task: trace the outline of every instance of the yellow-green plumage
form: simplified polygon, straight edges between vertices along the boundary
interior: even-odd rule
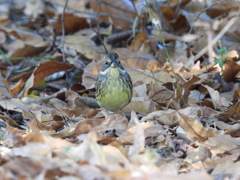
[[[118,56],[116,53],[111,53],[107,55],[106,64],[103,66],[96,83],[96,97],[97,101],[101,107],[105,108],[110,111],[115,112],[122,109],[124,107],[131,101],[132,93],[132,82],[130,76],[120,63]]]

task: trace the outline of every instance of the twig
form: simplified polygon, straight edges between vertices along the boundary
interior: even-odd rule
[[[109,35],[107,38],[107,43],[112,43],[112,42],[117,40],[120,39],[125,38],[133,34],[133,30],[129,30],[127,31],[121,32]],[[136,34],[140,32],[140,30],[136,29],[135,32]]]
[[[101,5],[102,1],[103,0],[98,0],[98,5],[97,18],[97,34],[99,34],[100,25],[99,20],[100,20],[99,15]]]
[[[103,40],[99,34],[100,25],[99,24],[99,15],[101,3],[103,1],[99,0],[98,1],[98,11],[97,16],[98,14],[97,19],[97,31],[92,28],[94,27],[92,27],[90,22],[89,24],[90,28],[95,32],[97,36],[100,40],[103,45],[104,48],[106,53],[108,53],[108,51],[103,41]]]
[[[222,32],[219,32],[215,38],[211,41],[211,46],[212,46],[226,33],[229,29],[239,18],[239,13],[234,17],[233,17],[221,31]],[[190,58],[191,63],[192,61],[196,61],[198,59],[204,54],[207,52],[208,48],[208,46],[207,46],[201,50],[196,56]]]
[[[65,54],[64,50],[65,48],[65,44],[64,46],[65,42],[65,31],[64,22],[65,12],[68,2],[68,0],[66,0],[62,15],[62,48],[63,62],[66,62]]]
[[[203,12],[209,9],[217,4],[221,3],[222,2],[226,0],[221,0],[219,1],[218,1],[212,4],[208,7],[202,10],[198,15],[194,22],[196,22],[200,16]],[[191,33],[193,28],[192,24],[191,27],[188,33]]]

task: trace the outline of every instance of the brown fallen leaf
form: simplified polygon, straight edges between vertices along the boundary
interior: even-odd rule
[[[3,78],[1,72],[0,74],[0,97],[3,98],[10,98],[11,97],[10,94],[10,87],[7,81]]]
[[[229,161],[221,163],[218,164],[211,174],[211,175],[215,177],[223,174],[227,174],[229,177],[233,177],[238,178],[240,174],[239,175],[240,162],[234,162],[233,160],[229,160]]]
[[[65,13],[64,16],[64,22],[65,34],[69,34],[72,33],[79,31],[81,29],[88,28],[89,26],[89,25],[86,18],[80,17],[74,14]],[[54,28],[57,35],[61,35],[62,33],[62,14],[58,15],[58,20],[53,23],[53,28]]]
[[[139,154],[140,153],[144,152],[145,148],[145,136],[143,127],[142,127],[136,114],[133,110],[131,113],[131,120],[129,120],[134,122],[136,126],[136,130],[134,134],[134,141],[132,146],[130,146],[129,151],[129,155],[131,159],[135,158],[133,157]]]
[[[204,141],[208,139],[209,137],[213,137],[217,135],[217,133],[211,129],[205,129],[199,121],[193,118],[188,117],[183,114],[179,114],[178,119],[179,117],[179,125],[186,133],[188,138],[194,140],[200,141]]]
[[[97,12],[102,13],[107,13],[113,15],[111,16],[100,16],[100,19],[104,21],[107,21],[113,24],[121,27],[125,29],[130,29],[130,27],[136,15],[134,9],[134,7],[130,1],[124,0],[119,1],[105,0],[101,1],[101,6],[99,10],[99,1],[95,0],[90,0],[90,6],[97,14]],[[116,18],[113,16],[115,16],[122,17],[120,18]],[[125,20],[120,20],[122,19],[121,18],[124,19]]]
[[[220,118],[222,116],[227,116],[225,117],[236,119],[237,123],[239,121],[240,115],[240,102],[237,102],[237,103],[229,107],[229,109],[220,114]]]
[[[236,63],[231,59],[227,59],[224,64],[223,69],[223,76],[225,81],[229,82],[233,82],[235,78],[235,77],[240,70],[240,65]]]
[[[203,145],[207,147],[215,157],[216,156],[219,154],[222,154],[228,152],[232,154],[236,154],[237,156],[239,155],[239,151],[240,141],[238,138],[234,138],[229,135],[220,135],[219,133],[219,135],[211,137],[206,141],[205,141]]]
[[[239,6],[239,2],[235,1],[224,1],[220,3],[216,3],[212,8],[208,8],[206,11],[207,15],[211,17],[212,18],[217,18],[218,16],[222,16],[235,9],[236,10],[240,8],[238,8]]]
[[[137,131],[137,127],[135,124],[133,127],[129,127],[123,134],[116,139],[120,142],[122,143],[120,144],[133,144],[134,142],[134,137],[136,136],[134,136]],[[151,122],[142,122],[141,125],[144,131],[145,137],[146,138],[153,137],[151,136],[156,136],[156,130],[153,131],[154,127],[154,124]],[[159,130],[157,134],[160,134],[161,133],[161,129],[160,132]]]
[[[15,95],[17,93],[21,91],[24,86],[25,82],[23,79],[20,79],[17,83],[12,86],[11,87],[10,91],[11,95]]]
[[[207,85],[204,85],[204,86],[208,91],[210,95],[215,108],[216,109],[221,109],[219,110],[226,108],[224,107],[228,107],[230,104],[230,102],[225,99],[225,98],[221,96],[219,92],[216,90],[215,90]]]
[[[101,54],[97,52],[100,52],[100,50],[96,44],[92,39],[91,41],[91,37],[87,37],[82,35],[74,34],[73,35],[69,35],[65,36],[65,47],[71,50],[71,51],[75,50],[76,52],[81,54],[85,57],[89,59],[98,60],[101,58]]]
[[[224,164],[229,161],[233,161],[237,160],[238,156],[237,154],[228,154],[227,156],[221,157],[222,156],[218,157],[213,156],[210,158],[206,159],[203,163],[204,166],[206,170],[212,170],[219,164]]]
[[[52,149],[57,148],[59,148],[73,146],[73,144],[69,142],[62,139],[56,138],[54,138],[50,136],[43,134],[38,130],[34,131],[28,134],[24,137],[24,140],[28,143],[41,143],[46,145]]]
[[[74,160],[75,161],[82,162],[86,162],[94,166],[98,166],[103,167],[109,170],[109,171],[114,170],[120,170],[129,169],[130,165],[128,159],[122,154],[120,150],[119,150],[113,146],[109,145],[103,146],[97,143],[97,138],[98,140],[97,134],[92,132],[93,133],[89,133],[83,143],[74,147],[69,148],[67,152],[63,149],[62,149],[57,152],[63,152],[63,154],[67,157]]]
[[[15,98],[10,98],[12,99],[6,99],[0,100],[0,106],[4,108],[4,109],[11,110],[19,112],[28,112],[26,113],[32,114],[30,110],[26,105],[25,103],[20,100]]]
[[[151,72],[156,70],[159,68],[163,67],[163,63],[161,63],[155,59],[152,55],[147,54],[145,55],[137,53],[135,53],[131,51],[126,48],[118,48],[113,51],[117,53],[118,53],[119,56],[124,67],[127,67],[136,69],[140,69],[145,70]]]
[[[220,129],[225,131],[225,134],[228,134],[232,136],[233,137],[240,137],[240,123],[230,124],[226,123],[222,121],[216,121],[215,123],[216,127]]]
[[[132,51],[133,52],[142,52],[144,50],[144,54],[148,54],[146,52],[147,47],[146,49],[144,45],[148,43],[147,40],[147,33],[145,31],[141,31],[143,32],[138,33],[134,38],[132,42],[128,47],[128,49]],[[141,50],[142,48],[142,51]]]
[[[4,32],[9,35],[13,36],[16,40],[15,40],[10,43],[5,43],[4,46],[8,51],[8,56],[11,57],[29,57],[38,55],[40,53],[46,49],[49,45],[49,43],[45,41],[44,41],[42,37],[34,33],[29,32],[17,29],[18,30],[5,27],[1,27],[0,30]]]
[[[166,111],[157,111],[150,113],[141,119],[141,122],[150,121],[156,120],[162,124],[167,125],[171,127],[177,125],[179,120],[178,116],[177,115],[175,110],[169,109]]]
[[[194,149],[191,153],[187,155],[187,160],[189,160],[193,163],[200,161],[204,162],[206,159],[211,157],[211,153],[209,149],[207,147],[203,146],[199,146],[198,148]]]
[[[35,69],[33,73],[29,78],[26,83],[24,89],[24,95],[26,96],[28,92],[29,89],[33,87],[38,85],[45,77],[50,75],[56,72],[67,70],[74,69],[74,67],[66,63],[61,63],[54,61],[47,61],[41,64],[37,67]]]

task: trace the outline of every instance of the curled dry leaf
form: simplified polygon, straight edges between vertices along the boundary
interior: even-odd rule
[[[146,116],[141,119],[141,122],[150,121],[156,120],[162,124],[170,126],[170,127],[173,126],[177,125],[179,120],[178,115],[177,115],[175,110],[168,109],[167,111],[157,111],[150,113]]]
[[[22,79],[20,79],[17,83],[12,86],[11,87],[10,91],[11,95],[15,95],[17,93],[21,91],[24,86],[25,81]]]
[[[137,131],[137,127],[135,124],[135,126],[128,128],[127,131],[126,131],[119,137],[116,139],[118,140],[123,144],[133,144],[134,142],[134,135]],[[151,122],[142,122],[141,125],[144,131],[145,137],[145,138],[157,135],[155,133],[156,131],[152,134],[149,132],[147,135],[146,132],[148,129],[152,129],[154,126],[155,125]]]
[[[220,93],[207,85],[204,85],[204,86],[208,91],[210,95],[215,108],[216,109],[223,109],[224,107],[228,107],[230,104],[230,102],[225,99],[225,98],[220,95]]]
[[[74,69],[74,67],[66,63],[61,63],[54,61],[47,61],[41,64],[37,67],[35,69],[33,73],[27,81],[25,85],[24,90],[25,95],[27,95],[29,89],[33,87],[38,85],[41,81],[42,80],[46,77],[56,72],[69,70]]]

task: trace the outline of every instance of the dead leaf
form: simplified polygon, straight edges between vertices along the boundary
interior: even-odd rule
[[[141,119],[141,122],[149,121],[153,121],[156,120],[161,123],[165,125],[167,125],[171,127],[177,125],[179,120],[178,115],[177,115],[175,110],[172,110],[170,109],[166,111],[157,111],[150,113],[146,116]]]
[[[216,109],[223,109],[224,107],[228,107],[230,104],[231,103],[227,101],[224,97],[220,96],[220,93],[212,88],[206,85],[203,86],[208,90],[208,91],[210,95],[215,108]]]
[[[204,144],[205,146],[210,149],[211,153],[215,156],[220,153],[222,154],[223,153],[228,152],[232,154],[236,154],[239,155],[239,152],[240,140],[236,138],[233,138],[229,135],[216,135],[218,136],[210,137]]]
[[[42,37],[34,33],[24,31],[20,30],[15,30],[7,28],[1,28],[1,30],[16,38],[16,40],[11,42],[12,43],[4,44],[4,49],[5,47],[8,51],[9,49],[8,56],[11,57],[27,57],[36,56],[47,48],[49,44],[45,41],[44,41]]]
[[[24,88],[24,93],[26,97],[27,94],[29,89],[33,87],[38,85],[45,77],[50,75],[56,72],[73,69],[75,68],[66,63],[61,63],[54,61],[47,61],[41,64],[37,67],[35,69],[33,73],[27,81]]]
[[[71,51],[74,50],[78,53],[82,54],[84,56],[89,59],[98,60],[99,60],[101,56],[99,52],[100,52],[100,50],[97,46],[95,42],[92,39],[91,41],[91,37],[88,37],[80,35],[75,34],[73,35],[69,35],[65,36],[66,49],[67,48],[71,50]]]
[[[230,106],[228,110],[224,111],[220,116],[225,116],[239,120],[240,116],[240,108],[239,110],[240,106],[240,102],[238,102],[234,105]]]
[[[201,141],[203,141],[210,137],[213,137],[217,135],[217,133],[211,129],[205,129],[199,121],[198,123],[198,120],[188,117],[182,114],[179,114],[178,119],[179,117],[179,124],[182,129],[186,132],[188,138],[191,139]]]
[[[9,85],[5,79],[3,78],[1,72],[0,75],[0,98],[6,99],[4,98],[10,98],[10,95],[9,91],[10,89]]]
[[[88,25],[86,18],[80,17],[74,14],[65,13],[64,16],[64,24],[65,34],[68,34],[73,33],[80,30],[81,29],[87,28],[89,27],[89,23]],[[58,19],[57,21],[53,23],[53,28],[54,28],[57,35],[61,35],[62,33],[62,14],[60,14],[58,15]]]
[[[121,20],[121,18],[115,18],[114,16],[110,16],[104,17],[106,16],[100,16],[100,17],[103,21],[107,21],[121,27],[125,29],[130,29],[130,26],[136,15],[132,3],[126,0],[118,1],[117,2],[109,0],[103,0],[101,3],[101,5],[99,13],[106,13],[120,17],[124,18],[124,20]],[[96,12],[98,12],[99,2],[96,0],[91,0],[90,3],[91,8]]]
[[[129,152],[129,156],[132,158],[134,158],[134,156],[144,151],[145,149],[145,139],[144,130],[140,123],[138,118],[135,112],[133,110],[131,113],[131,120],[129,121],[134,121],[134,122],[136,126],[136,132],[134,134],[134,142],[132,146],[130,146]]]
[[[134,127],[131,127],[119,137],[116,139],[119,141],[123,144],[130,144],[128,143],[133,144],[134,142],[134,135],[137,130],[137,126],[132,126]],[[152,128],[154,125],[153,123],[149,122],[144,122],[142,123],[141,124],[141,125],[144,130],[144,134],[145,134],[147,130]],[[150,136],[152,135],[148,134],[149,136],[145,136],[145,138],[146,138]],[[155,133],[154,135],[156,135]]]
[[[233,82],[237,73],[240,71],[240,65],[239,65],[232,60],[233,59],[229,59],[225,61],[223,68],[223,74],[224,80],[226,80],[228,82]]]
[[[10,91],[11,95],[15,95],[17,93],[21,91],[24,86],[25,81],[22,79],[20,79],[15,85],[11,87]]]
[[[134,38],[132,42],[128,48],[130,50],[133,52],[139,52],[139,51],[143,46],[143,42],[144,44],[147,40],[147,33],[145,31],[141,31],[143,32],[138,33]]]
[[[201,161],[204,162],[207,158],[211,158],[211,153],[209,149],[207,147],[203,146],[199,146],[198,148],[193,150],[187,157],[187,159],[192,160],[190,161],[194,163],[195,162]]]

